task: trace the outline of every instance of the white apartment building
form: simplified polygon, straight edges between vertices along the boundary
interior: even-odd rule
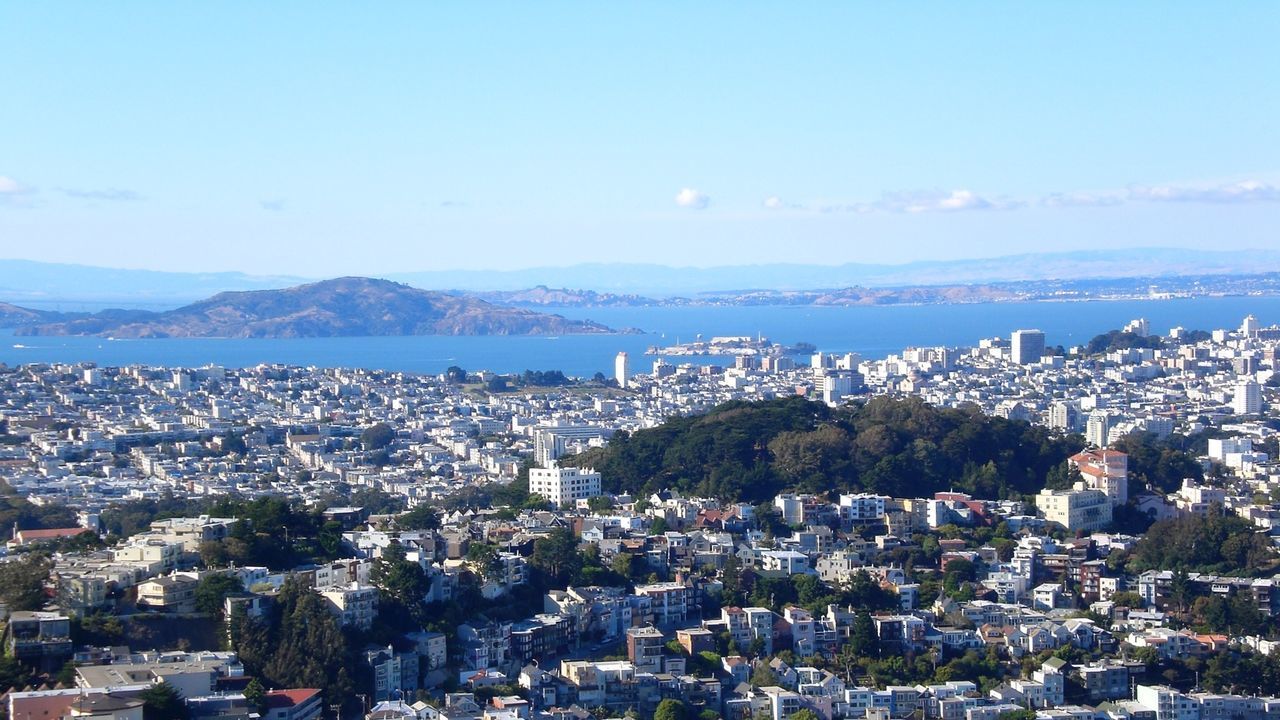
[[[879,495],[863,493],[859,494],[841,494],[839,504],[842,518],[855,523],[870,523],[883,521],[885,513],[885,501],[889,498]]]
[[[1063,526],[1069,531],[1102,529],[1112,522],[1112,503],[1106,494],[1098,490],[1081,488],[1070,490],[1042,490],[1036,497],[1036,505],[1045,519]]]
[[[558,507],[583,499],[599,496],[601,492],[601,474],[591,469],[569,468],[554,468],[548,469],[534,468],[529,471],[529,493],[539,495]]]
[[[1244,380],[1236,384],[1232,401],[1232,411],[1238,415],[1252,415],[1260,413],[1262,409],[1262,401],[1261,386],[1254,380]]]
[[[341,625],[345,627],[354,627],[364,630],[371,628],[377,609],[378,589],[353,582],[344,586],[334,586],[320,589],[320,593],[328,602],[331,612],[338,618]]]
[[[1135,700],[1145,707],[1155,711],[1156,720],[1199,720],[1200,712],[1199,704],[1184,694],[1167,686],[1139,685],[1136,688]]]

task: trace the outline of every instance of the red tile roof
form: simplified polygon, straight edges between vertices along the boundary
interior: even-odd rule
[[[271,690],[266,693],[266,700],[269,707],[274,709],[301,705],[320,693],[320,689],[301,688],[297,689]]]

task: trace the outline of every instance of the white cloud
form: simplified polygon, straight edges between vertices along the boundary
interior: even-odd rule
[[[11,177],[4,176],[0,176],[0,195],[16,195],[30,192],[30,189]]]
[[[980,210],[1008,210],[1023,207],[1025,202],[1004,197],[987,197],[966,189],[957,189],[949,192],[937,191],[920,191],[887,193],[878,201],[870,205],[870,209],[914,214],[932,212],[950,212]],[[868,212],[867,206],[857,205],[852,207],[859,212]]]
[[[79,199],[118,202],[124,202],[137,201],[143,199],[139,193],[131,190],[115,188],[100,190],[86,190],[67,188],[62,188],[61,192],[70,197]]]
[[[259,201],[259,205],[261,209],[270,212],[282,212],[285,208],[285,201],[282,199],[264,199]]]
[[[783,200],[777,196],[770,196],[764,200],[762,204],[766,209],[775,210],[782,210],[786,209],[795,210],[799,210],[804,209],[804,205],[797,203],[788,202]]]
[[[710,205],[710,197],[704,193],[692,188],[683,188],[676,194],[675,199],[676,204],[681,207],[693,209],[704,209]]]
[[[1237,182],[1211,186],[1180,186],[1174,185],[1136,186],[1129,188],[1128,197],[1133,200],[1157,202],[1220,203],[1241,203],[1280,202],[1280,187],[1255,180],[1246,180]]]
[[[25,185],[12,177],[0,176],[0,206],[27,208],[34,207],[33,198],[35,189]]]
[[[1047,207],[1101,207],[1118,205],[1125,202],[1125,194],[1113,192],[1102,193],[1082,192],[1070,192],[1068,193],[1053,193],[1041,199],[1040,204]]]

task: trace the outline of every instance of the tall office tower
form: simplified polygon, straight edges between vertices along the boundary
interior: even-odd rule
[[[1260,328],[1260,324],[1258,320],[1254,315],[1250,314],[1243,319],[1240,329],[1240,334],[1246,337],[1251,337],[1257,334]]]
[[[1073,402],[1059,401],[1052,404],[1049,410],[1048,419],[1048,427],[1071,431],[1076,429],[1078,422],[1079,409]]]
[[[832,406],[839,404],[845,396],[852,394],[854,386],[854,374],[847,371],[831,371],[824,376],[821,388],[823,395],[823,402]]]
[[[1040,362],[1045,350],[1045,334],[1038,330],[1031,329],[1027,330],[1018,330],[1013,332],[1011,340],[1011,358],[1013,362],[1020,364],[1031,364]]]
[[[1110,428],[1110,418],[1107,413],[1095,411],[1089,415],[1086,425],[1086,441],[1091,445],[1098,447],[1105,447],[1107,444],[1108,435]]]
[[[624,351],[618,353],[615,360],[615,378],[619,386],[624,389],[628,387],[630,376],[630,369],[628,353]]]
[[[1232,401],[1233,412],[1238,415],[1250,415],[1259,414],[1262,409],[1262,398],[1260,385],[1252,380],[1244,380],[1236,384]]]

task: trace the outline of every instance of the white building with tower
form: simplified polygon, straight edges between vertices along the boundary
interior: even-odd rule
[[[1079,472],[1086,487],[1103,492],[1114,506],[1124,505],[1128,500],[1127,485],[1127,454],[1115,450],[1097,449],[1083,451],[1068,459],[1069,464]]]
[[[631,374],[628,352],[623,351],[618,353],[615,360],[615,379],[620,387],[624,389],[628,387]]]

